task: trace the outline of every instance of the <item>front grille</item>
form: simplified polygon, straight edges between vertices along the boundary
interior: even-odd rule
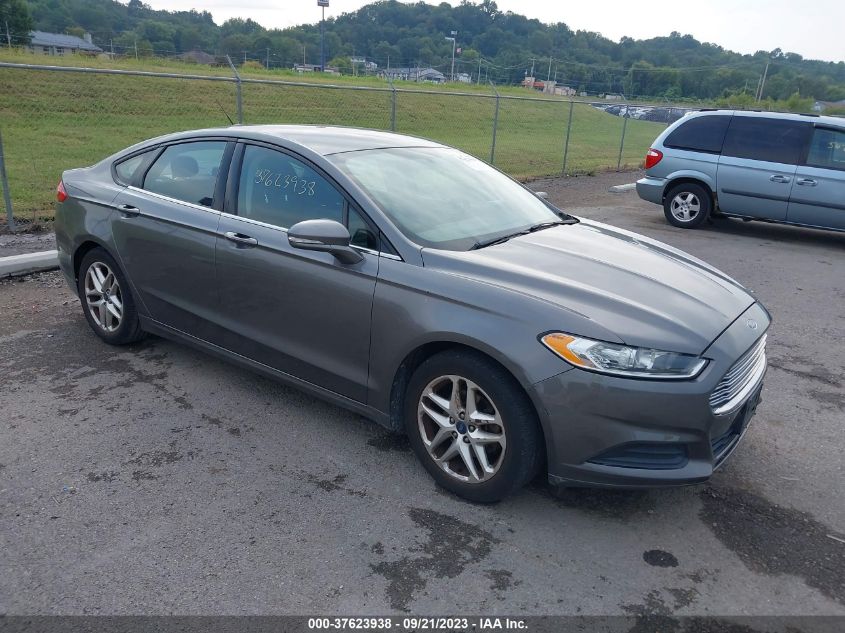
[[[641,469],[666,470],[683,468],[688,462],[688,458],[686,446],[682,444],[664,443],[633,443],[612,449],[590,459],[589,463],[608,466]]]
[[[753,347],[738,360],[724,376],[710,396],[709,401],[712,410],[718,415],[730,413],[737,409],[754,388],[764,373],[766,365],[766,355],[765,351],[767,335],[764,335],[755,343]]]

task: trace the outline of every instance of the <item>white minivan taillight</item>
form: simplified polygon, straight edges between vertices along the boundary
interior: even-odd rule
[[[649,169],[657,165],[661,161],[663,157],[663,153],[661,151],[651,148],[650,148],[646,154],[645,163],[645,168]]]

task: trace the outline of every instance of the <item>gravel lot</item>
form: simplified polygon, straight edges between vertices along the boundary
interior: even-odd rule
[[[533,182],[570,212],[653,236],[710,261],[754,290],[773,314],[769,372],[759,411],[743,444],[707,486],[644,492],[554,491],[540,480],[519,495],[491,508],[471,505],[438,490],[403,442],[355,415],[187,348],[156,338],[125,349],[108,348],[89,332],[76,299],[56,272],[0,284],[0,614],[344,614],[412,613],[700,615],[845,614],[845,506],[842,496],[845,442],[845,258],[845,235],[725,220],[698,231],[683,231],[666,225],[660,209],[639,200],[635,193],[607,194],[607,186],[634,181],[636,173]]]

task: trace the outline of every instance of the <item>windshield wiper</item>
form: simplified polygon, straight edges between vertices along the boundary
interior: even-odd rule
[[[497,244],[505,242],[513,238],[529,234],[555,226],[573,224],[579,222],[574,217],[560,220],[538,223],[526,229],[514,233],[501,236],[482,241],[477,242],[472,246],[470,250],[476,250]]]

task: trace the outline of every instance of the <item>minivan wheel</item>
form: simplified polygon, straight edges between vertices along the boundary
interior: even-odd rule
[[[541,462],[542,440],[533,406],[511,375],[503,368],[483,355],[463,350],[452,350],[432,356],[417,369],[410,380],[405,399],[405,426],[412,448],[426,469],[439,485],[457,495],[474,502],[491,503],[498,501],[520,488],[533,478]]]
[[[693,183],[683,183],[670,189],[664,199],[664,211],[667,221],[674,226],[682,228],[696,228],[706,221],[712,210],[712,199],[709,193],[703,186]]]
[[[127,280],[112,256],[102,248],[94,248],[86,254],[80,266],[78,278],[78,292],[86,319],[94,333],[107,343],[114,345],[122,345],[136,342],[144,336]]]

